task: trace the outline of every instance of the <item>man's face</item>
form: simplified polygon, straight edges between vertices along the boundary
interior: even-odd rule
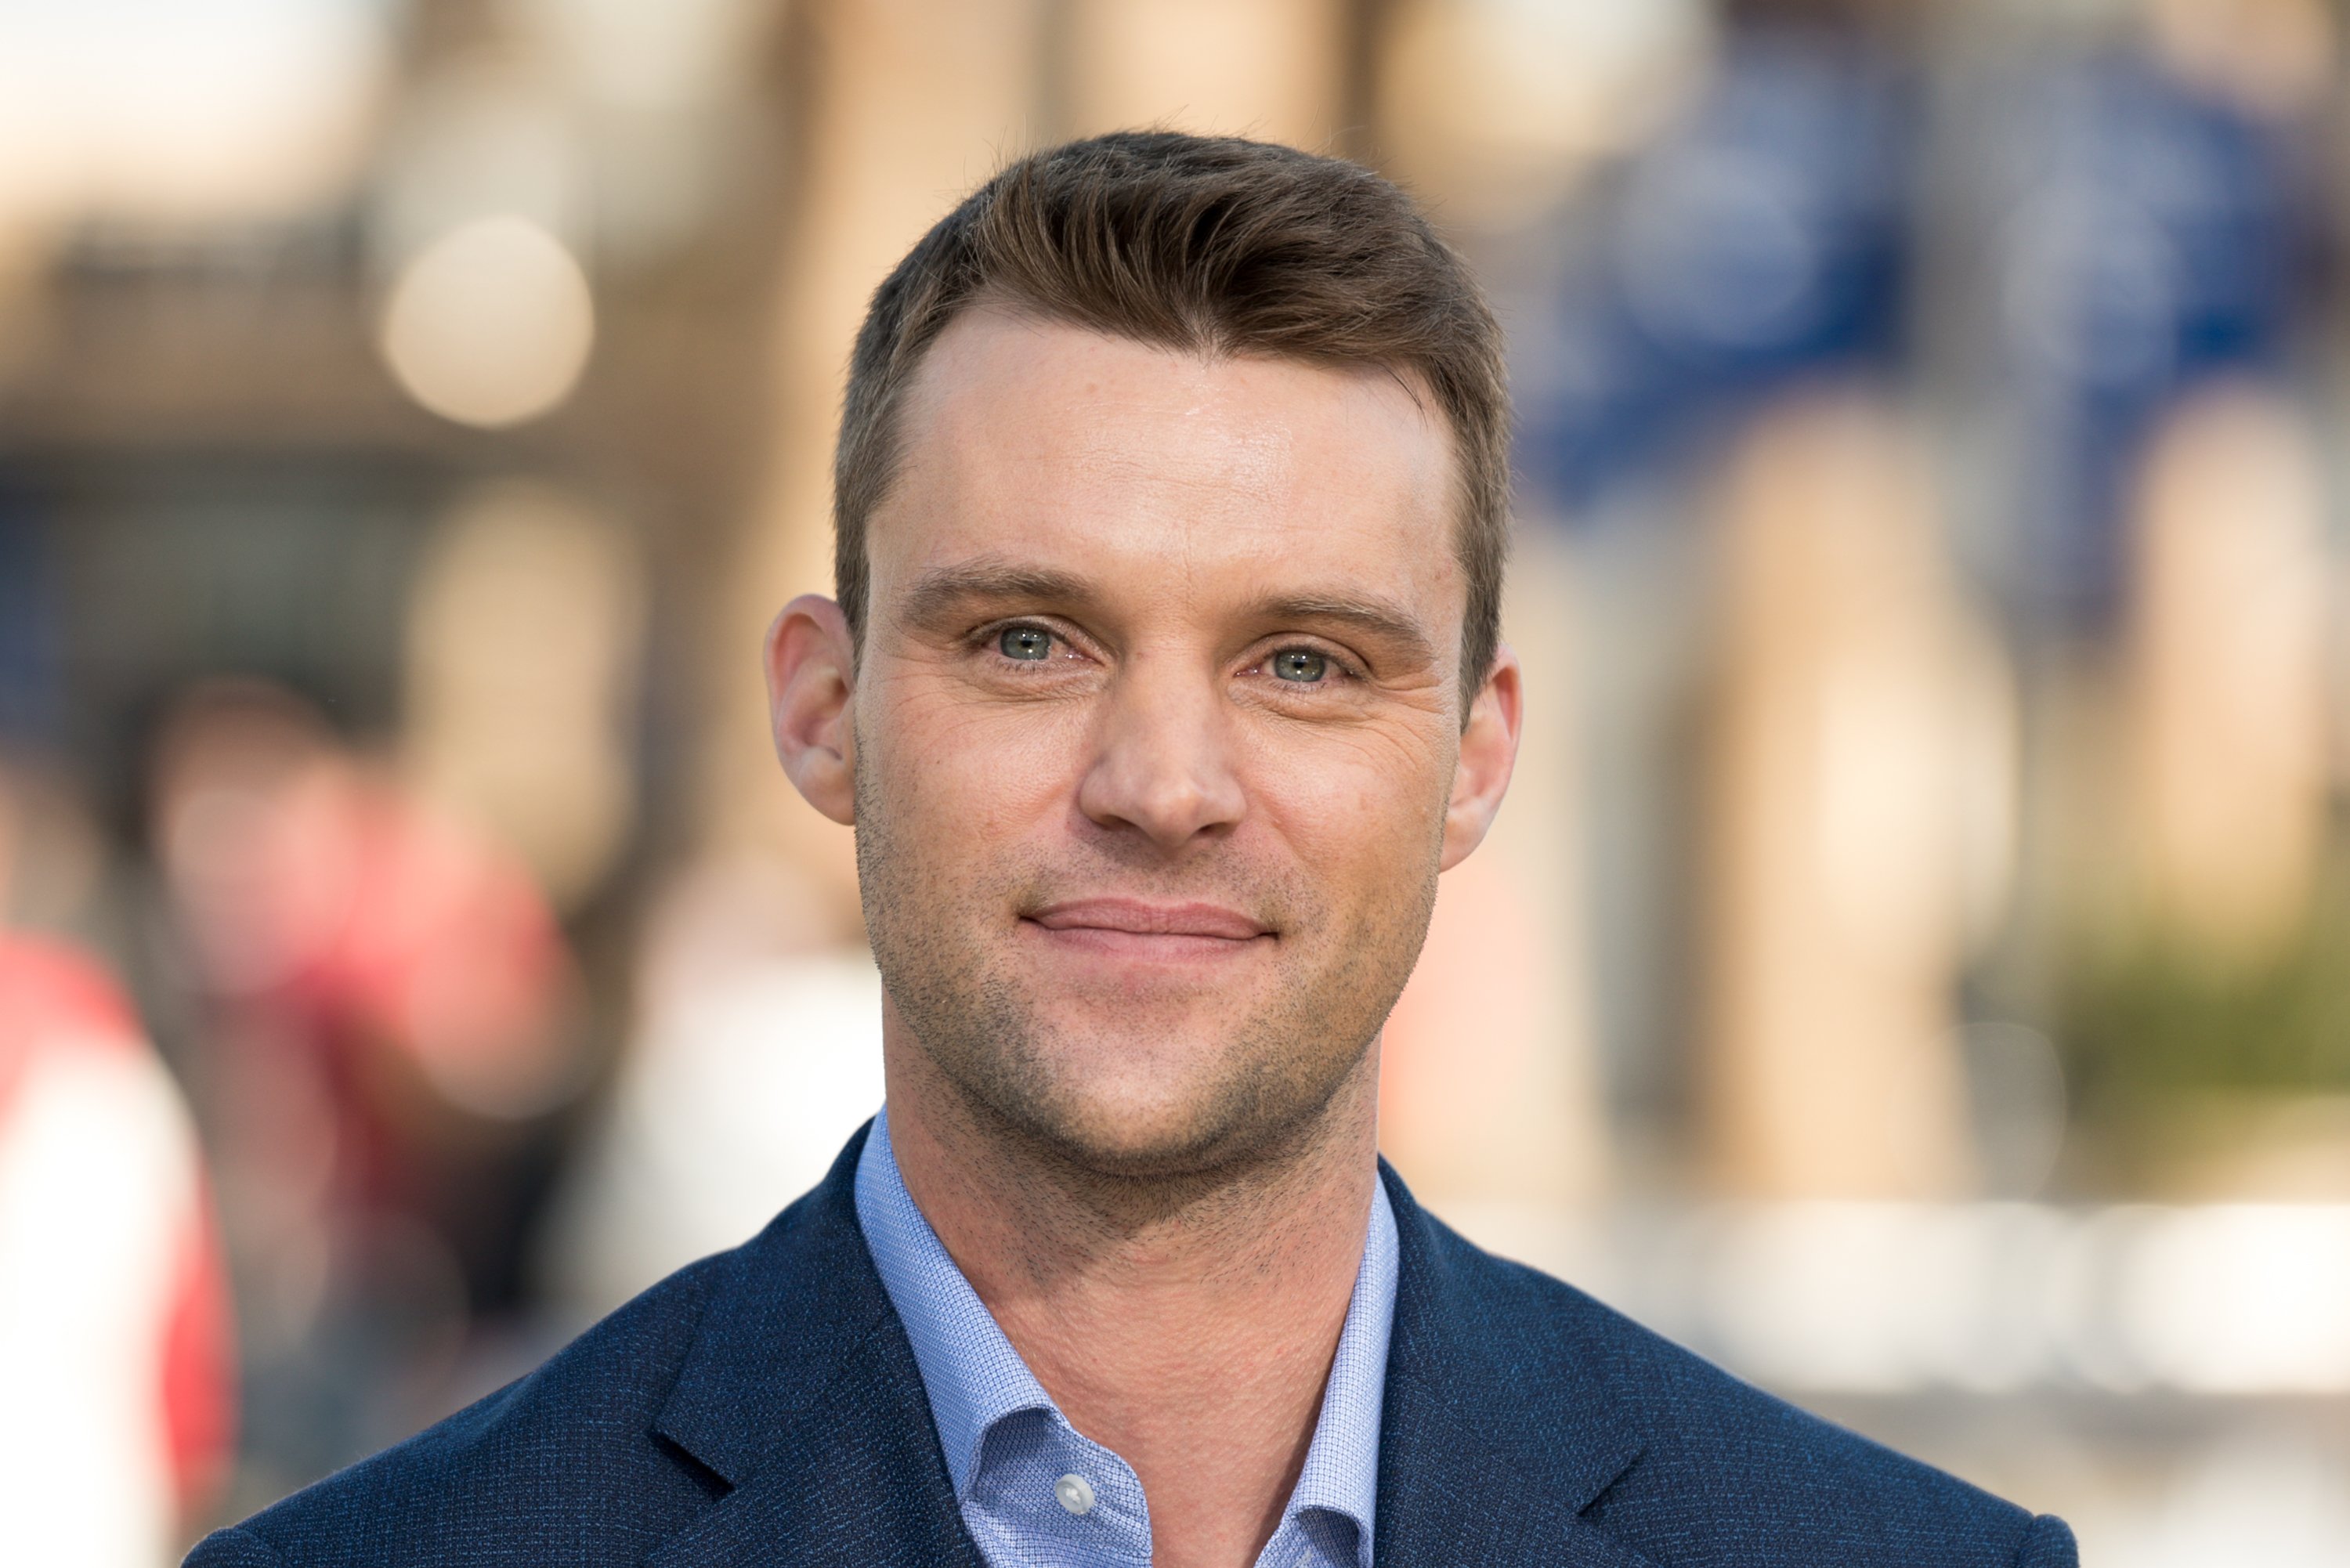
[[[962,1094],[1089,1168],[1171,1174],[1246,1158],[1313,1116],[1361,1064],[1415,961],[1430,915],[1462,739],[1458,659],[1466,588],[1453,549],[1453,469],[1443,419],[1388,374],[1258,358],[1211,360],[985,308],[963,316],[935,343],[908,399],[899,472],[871,523],[869,621],[849,712],[861,897],[889,1001],[892,1048],[918,1048]]]

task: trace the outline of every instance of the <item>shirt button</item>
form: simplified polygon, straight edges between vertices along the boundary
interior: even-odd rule
[[[1070,1515],[1082,1516],[1092,1511],[1096,1501],[1094,1490],[1083,1477],[1074,1473],[1063,1474],[1055,1483],[1054,1490],[1056,1501]]]

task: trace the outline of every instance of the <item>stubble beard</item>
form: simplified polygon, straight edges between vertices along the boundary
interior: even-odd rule
[[[922,1052],[975,1122],[1078,1176],[1121,1181],[1218,1179],[1305,1147],[1375,1041],[1416,962],[1434,909],[1437,866],[1433,846],[1419,865],[1399,865],[1396,885],[1342,910],[1295,876],[1269,877],[1231,864],[1206,874],[1118,862],[1111,851],[1079,867],[1014,862],[989,867],[988,885],[953,884],[896,831],[886,793],[860,768],[857,781],[856,852],[867,931],[890,1002]],[[1115,871],[1120,886],[1184,898],[1246,890],[1253,913],[1278,912],[1281,972],[1262,1003],[1230,1027],[1210,1069],[1140,1137],[1085,1095],[1074,1064],[1118,1048],[1119,1040],[1070,1039],[1068,1026],[1048,1019],[1012,960],[1010,919],[1028,892],[1069,885],[1076,871]]]

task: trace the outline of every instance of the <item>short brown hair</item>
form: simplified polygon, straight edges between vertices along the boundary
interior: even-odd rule
[[[866,527],[896,472],[902,398],[929,347],[960,312],[985,299],[1135,341],[1208,354],[1256,354],[1410,372],[1440,403],[1453,437],[1461,499],[1455,547],[1469,587],[1462,649],[1463,715],[1495,658],[1508,528],[1510,414],[1499,329],[1467,266],[1398,187],[1361,165],[1263,142],[1147,130],[1069,142],[1013,161],[924,235],[876,292],[854,348],[835,470],[836,592],[860,645],[870,586]]]

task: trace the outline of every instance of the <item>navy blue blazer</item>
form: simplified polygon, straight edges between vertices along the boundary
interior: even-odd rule
[[[687,1267],[603,1320],[533,1374],[413,1438],[198,1543],[189,1568],[384,1568],[402,1564],[647,1564],[650,1567],[983,1564],[962,1523],[914,1358],[866,1250],[852,1199],[860,1131],[821,1184],[743,1247]],[[1382,1419],[1375,1549],[1383,1568],[1521,1564],[1557,1568],[2058,1568],[2078,1563],[2070,1531],[1771,1398],[1555,1280],[1479,1251],[1419,1208],[1383,1164],[1401,1241],[1400,1273]]]

